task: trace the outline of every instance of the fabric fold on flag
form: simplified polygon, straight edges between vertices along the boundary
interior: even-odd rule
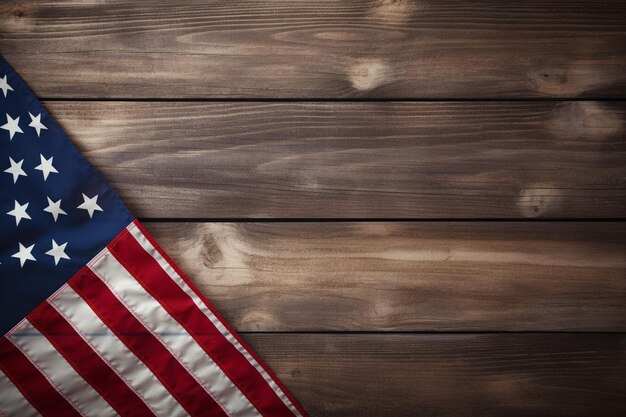
[[[230,416],[235,417],[306,416],[305,412],[280,382],[225,321],[133,216],[102,177],[80,154],[60,127],[4,59],[0,58],[0,322],[3,336],[0,340],[0,415],[15,416],[187,416]]]

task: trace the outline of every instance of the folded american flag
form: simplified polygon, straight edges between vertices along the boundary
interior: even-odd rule
[[[28,88],[4,60],[0,59],[0,324],[3,336],[0,342],[0,416],[113,416],[302,416],[306,414],[272,373],[259,360],[132,216],[112,189],[82,156]]]

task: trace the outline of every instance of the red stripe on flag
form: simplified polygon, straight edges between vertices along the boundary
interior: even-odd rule
[[[49,303],[45,303],[28,317],[29,322],[42,333],[75,370],[88,383],[122,416],[151,416],[155,415],[139,397],[91,347],[59,313]]]
[[[262,376],[237,348],[228,341],[186,293],[178,286],[151,255],[145,251],[132,235],[127,231],[123,231],[118,237],[108,248],[111,253],[118,261],[164,308],[169,314],[179,322],[228,376],[231,380],[264,416],[292,417],[295,415],[276,394]]]
[[[109,328],[149,368],[188,413],[194,416],[227,416],[224,411],[206,391],[198,383],[166,348],[117,298],[103,282],[89,268],[85,268],[69,281],[69,285],[89,304],[92,309]]]
[[[75,416],[80,417],[79,413],[50,383],[45,377],[13,343],[4,336],[0,341],[0,369],[11,381],[19,390],[30,403],[34,407],[45,417],[64,417]]]

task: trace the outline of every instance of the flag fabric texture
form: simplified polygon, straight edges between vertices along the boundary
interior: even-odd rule
[[[106,182],[80,154],[66,135],[7,62],[0,58],[0,323],[3,336],[0,342],[0,415],[25,417],[38,415],[49,416],[306,416],[304,412],[278,380],[234,332],[131,214]]]

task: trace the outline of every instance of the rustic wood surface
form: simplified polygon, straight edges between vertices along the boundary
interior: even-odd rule
[[[626,102],[482,103],[173,103],[45,102],[57,119],[67,129],[90,160],[99,167],[139,217],[228,218],[256,217],[303,218],[439,218],[626,217]]]
[[[626,331],[626,223],[421,222],[316,223],[147,223],[148,228],[164,248],[233,325],[240,331],[471,331],[544,331],[553,330]]]
[[[0,50],[42,97],[170,97],[273,97],[288,98],[385,97],[389,98],[430,97],[623,97],[626,92],[626,25],[626,7],[622,0],[527,0],[519,1],[413,0],[244,0],[232,1],[176,0],[59,1],[9,0],[0,4]]]
[[[312,417],[375,416],[622,416],[626,411],[626,4],[621,0],[481,0],[177,0],[75,0],[63,1],[9,0],[0,2],[0,53],[15,67],[89,159],[100,169],[157,239],[300,400]]]
[[[385,335],[357,334],[340,335],[246,334],[245,338],[272,367],[313,416],[411,417],[418,416],[550,416],[555,417],[624,416],[626,400],[626,356],[624,349],[626,338],[623,334],[500,334],[496,335],[456,334]]]

